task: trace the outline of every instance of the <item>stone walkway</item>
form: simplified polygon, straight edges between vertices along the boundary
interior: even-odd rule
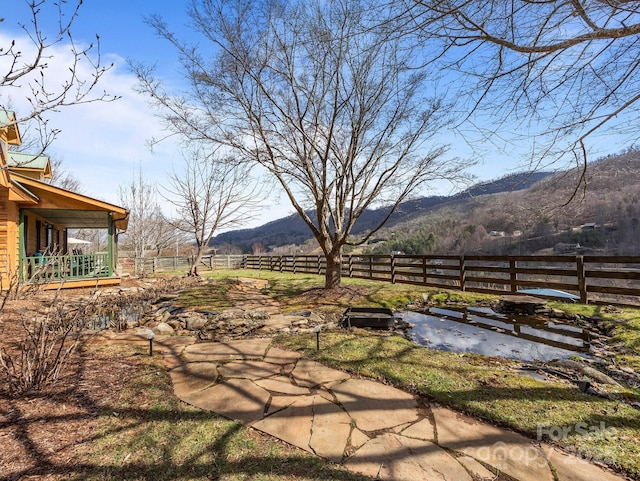
[[[186,403],[220,414],[336,463],[342,464],[351,471],[380,480],[442,480],[453,481],[492,480],[499,471],[521,481],[589,481],[620,481],[625,479],[549,446],[536,443],[518,434],[489,425],[442,407],[421,405],[414,396],[384,384],[357,378],[307,359],[296,353],[273,347],[268,337],[236,341],[192,344],[185,338],[180,342],[175,342],[163,345],[176,395]],[[183,358],[186,363],[176,363],[176,356]]]

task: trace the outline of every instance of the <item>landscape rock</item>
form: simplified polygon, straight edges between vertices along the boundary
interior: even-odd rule
[[[160,335],[172,335],[176,332],[175,331],[169,324],[161,322],[156,326],[152,329],[155,334]]]
[[[173,319],[169,319],[166,323],[174,329],[174,332],[178,330],[182,329],[182,325],[180,321],[178,319],[172,318]]]
[[[188,316],[185,321],[185,328],[188,330],[200,330],[208,323],[208,319],[204,317]]]
[[[582,369],[583,374],[590,377],[596,381],[605,384],[617,386],[620,386],[619,383],[609,376],[605,374],[598,370],[588,366],[584,366]]]

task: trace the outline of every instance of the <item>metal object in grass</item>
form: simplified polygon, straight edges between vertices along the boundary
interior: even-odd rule
[[[393,327],[395,320],[392,310],[387,308],[359,307],[349,307],[344,313],[342,319],[341,324],[347,328],[356,327],[366,328],[387,329]]]

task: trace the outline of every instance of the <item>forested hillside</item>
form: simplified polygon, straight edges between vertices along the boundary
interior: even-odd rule
[[[565,254],[581,253],[640,254],[640,150],[630,149],[620,154],[604,158],[590,164],[587,173],[587,187],[572,198],[580,171],[569,171],[553,175],[543,172],[513,175],[491,182],[479,184],[464,192],[448,197],[427,197],[403,203],[387,224],[368,245],[357,247],[357,251],[385,254],[400,252],[408,254],[529,254],[539,252]],[[226,246],[234,251],[285,254],[313,252],[316,247],[306,226],[296,215],[257,228],[229,232],[216,237],[211,245],[218,248]],[[363,233],[388,212],[384,209],[368,211],[358,222],[355,233]]]

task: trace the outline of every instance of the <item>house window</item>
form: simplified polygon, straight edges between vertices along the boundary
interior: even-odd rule
[[[52,253],[55,249],[53,237],[53,225],[49,224],[46,224],[46,247],[50,254],[51,253]]]
[[[25,256],[28,251],[29,245],[28,241],[29,239],[29,228],[28,230],[29,224],[29,219],[27,215],[23,215],[23,247],[21,255]]]
[[[37,220],[36,219],[35,226],[36,240],[35,247],[35,251],[38,252],[42,249],[42,225],[41,221]]]

